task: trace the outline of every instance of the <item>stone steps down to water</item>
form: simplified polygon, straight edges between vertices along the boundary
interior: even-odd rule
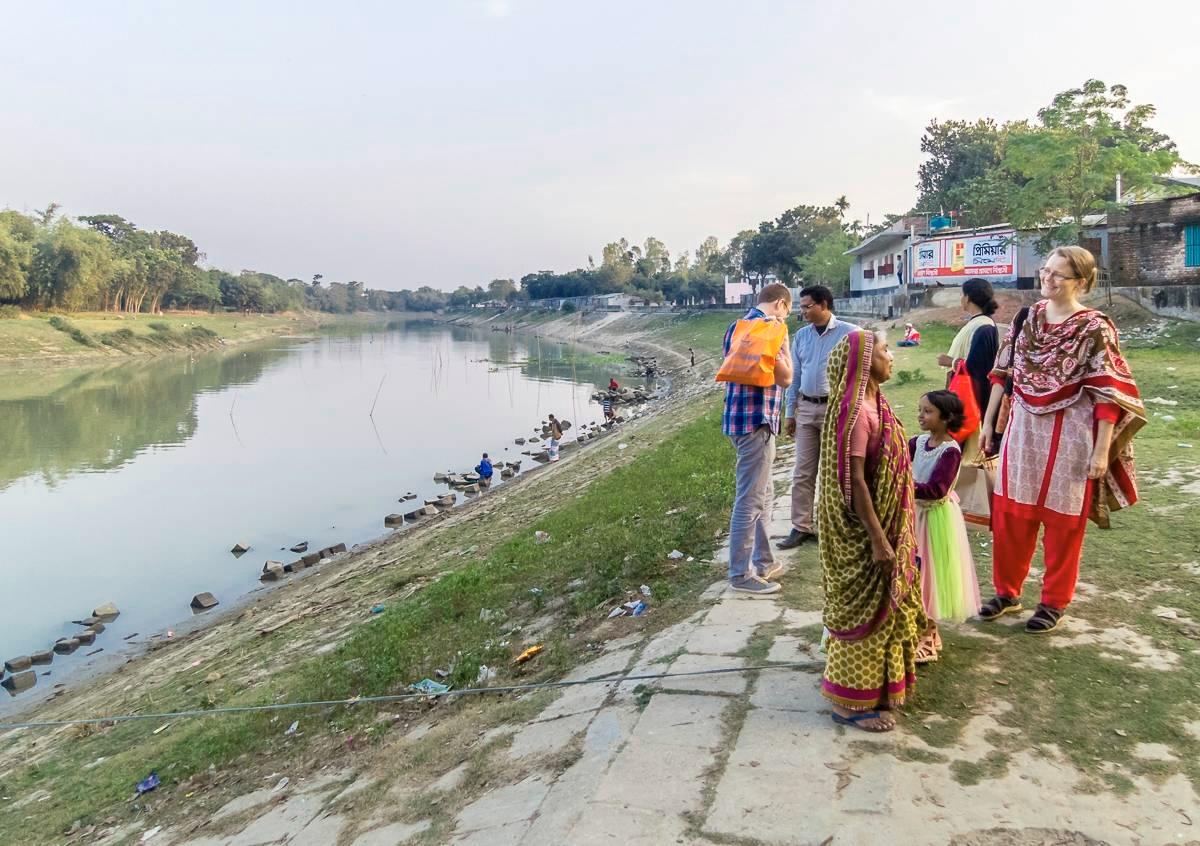
[[[82,626],[82,630],[77,635],[58,639],[51,649],[36,651],[28,655],[16,656],[5,661],[2,669],[11,674],[0,683],[12,696],[32,688],[36,684],[37,672],[31,667],[51,665],[55,654],[68,655],[76,651],[80,646],[93,644],[98,636],[105,631],[105,624],[119,617],[120,611],[114,603],[108,602],[97,607],[89,616],[73,621],[74,624]]]

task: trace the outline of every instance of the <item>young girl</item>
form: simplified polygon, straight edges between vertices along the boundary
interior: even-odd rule
[[[953,490],[962,458],[961,449],[950,435],[963,424],[963,403],[953,392],[939,389],[922,396],[919,402],[918,419],[920,428],[927,433],[909,440],[915,489],[917,550],[920,563],[924,608],[931,621],[961,622],[977,612],[980,602],[980,593],[964,520]],[[934,633],[934,647],[940,649],[940,638]]]

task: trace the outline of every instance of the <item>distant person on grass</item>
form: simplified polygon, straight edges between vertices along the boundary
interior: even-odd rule
[[[731,515],[729,577],[733,590],[757,596],[769,595],[780,591],[780,584],[770,580],[782,574],[783,567],[774,561],[767,533],[772,493],[771,472],[779,429],[783,390],[792,382],[792,370],[785,330],[782,343],[774,359],[774,384],[764,387],[728,381],[723,416],[723,433],[731,439],[736,452],[736,492]],[[742,318],[747,321],[785,321],[791,310],[791,293],[785,285],[773,283],[763,287],[758,296],[758,304]],[[728,359],[737,322],[729,327],[723,341],[723,356]]]
[[[858,328],[852,324],[838,320],[833,313],[834,300],[832,292],[826,286],[810,286],[800,292],[799,305],[806,324],[796,334],[791,346],[793,381],[786,393],[784,433],[796,440],[791,497],[791,532],[779,545],[779,549],[790,549],[818,538],[814,529],[814,503],[822,429],[826,415],[829,386],[826,369],[829,354],[839,341]]]
[[[905,336],[901,341],[897,342],[897,346],[902,347],[915,347],[920,345],[921,338],[920,333],[912,323],[905,323]]]

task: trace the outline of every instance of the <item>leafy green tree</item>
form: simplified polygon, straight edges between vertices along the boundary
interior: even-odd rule
[[[1151,187],[1155,178],[1168,174],[1183,163],[1171,138],[1148,125],[1157,112],[1152,104],[1132,105],[1126,87],[1091,79],[1082,86],[1059,93],[1048,106],[1039,111],[1037,124],[1013,128],[1004,144],[1002,168],[1024,181],[1010,193],[1009,204],[1011,222],[1020,227],[1045,227],[1048,231],[1046,243],[1074,243],[1087,216],[1120,207],[1114,195],[1118,173],[1124,186],[1133,190]]]
[[[919,165],[917,187],[919,194],[916,211],[938,214],[966,207],[972,184],[990,173],[999,166],[1002,129],[991,119],[978,120],[972,123],[960,120],[940,121],[934,119],[926,128],[920,142],[920,150],[928,157]]]
[[[810,254],[801,258],[799,264],[805,283],[826,285],[836,292],[845,293],[849,291],[850,271],[854,257],[844,254],[856,244],[857,239],[845,231],[830,233],[819,240]]]
[[[0,212],[0,301],[18,302],[26,297],[28,288],[28,271],[33,258],[33,241],[24,234],[33,234],[21,222],[23,215],[11,212]]]
[[[488,285],[488,292],[491,299],[499,301],[507,301],[511,295],[515,293],[517,289],[516,284],[512,279],[493,279]]]

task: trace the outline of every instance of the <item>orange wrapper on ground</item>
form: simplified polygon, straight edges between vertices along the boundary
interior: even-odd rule
[[[543,645],[536,645],[528,648],[513,660],[515,664],[522,664],[528,661],[543,651],[544,647]]]

